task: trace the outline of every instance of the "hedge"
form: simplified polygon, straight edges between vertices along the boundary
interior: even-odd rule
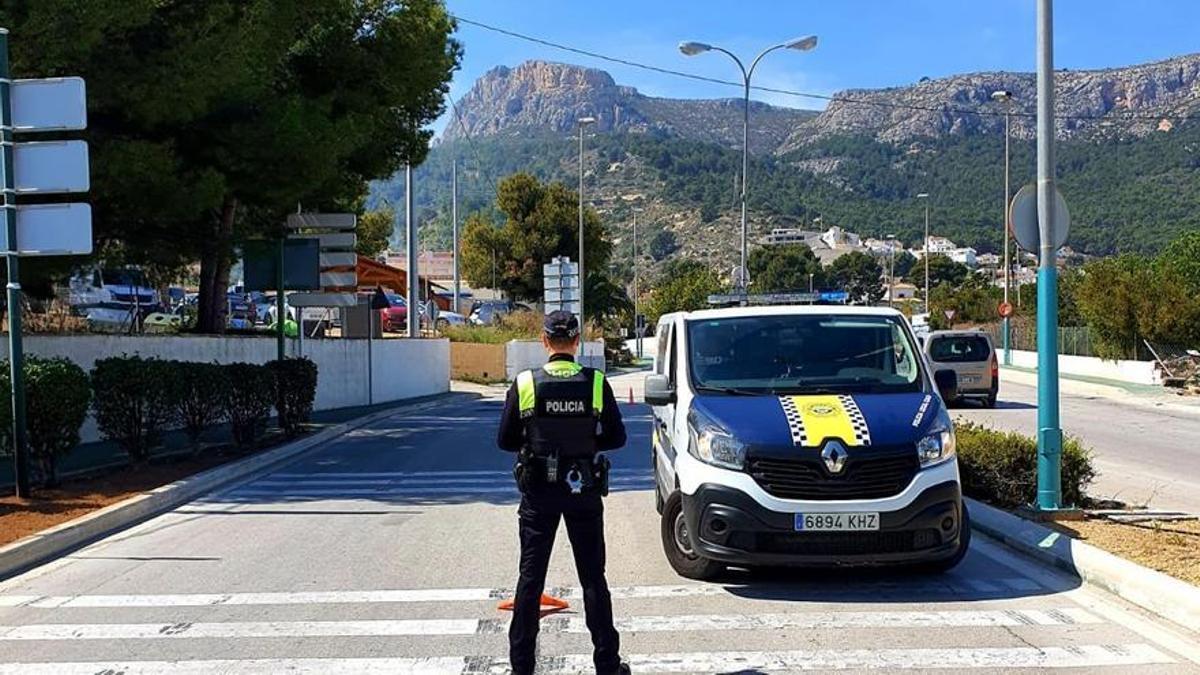
[[[225,420],[225,405],[229,384],[225,370],[219,364],[172,361],[170,367],[173,373],[170,390],[170,400],[175,413],[175,421],[181,424],[187,435],[194,451],[199,449],[201,437],[205,430]]]
[[[273,375],[275,386],[275,404],[280,428],[290,437],[298,433],[301,425],[308,421],[312,413],[318,378],[318,367],[309,359],[302,358],[272,361],[266,365]]]
[[[162,429],[176,417],[176,411],[171,401],[172,380],[175,376],[168,362],[157,359],[134,356],[122,356],[97,360],[92,374],[93,406],[97,425],[103,437],[115,442],[126,451],[134,463],[142,463],[149,459],[152,449],[158,445]]]
[[[230,423],[234,442],[237,447],[244,449],[252,446],[261,436],[275,399],[275,380],[271,370],[267,366],[244,363],[234,363],[222,366],[229,384],[224,401],[224,414]]]
[[[26,398],[27,441],[34,469],[45,487],[55,487],[58,481],[57,471],[59,459],[72,451],[80,442],[79,430],[86,418],[91,398],[88,375],[82,368],[67,359],[26,356],[23,364]],[[0,405],[0,450],[7,452],[12,446],[12,409],[5,398],[5,405]],[[0,391],[8,392],[10,388],[10,362],[4,359],[0,364]]]
[[[1035,504],[1037,497],[1037,445],[1033,438],[1018,433],[998,431],[967,422],[960,422],[956,424],[957,448],[963,490],[966,495],[1002,508],[1015,508]],[[1082,507],[1088,504],[1086,490],[1096,475],[1090,451],[1084,448],[1076,438],[1065,437],[1062,450],[1062,493],[1064,505]]]

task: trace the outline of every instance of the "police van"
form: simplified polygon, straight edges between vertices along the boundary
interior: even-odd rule
[[[671,566],[685,578],[710,579],[728,566],[831,565],[903,565],[938,571],[956,566],[967,552],[970,538],[969,516],[962,501],[953,427],[944,402],[956,397],[957,379],[953,370],[931,372],[905,317],[893,309],[818,305],[728,307],[662,316],[658,326],[654,371],[645,380],[645,401],[653,407],[653,461],[663,546]]]

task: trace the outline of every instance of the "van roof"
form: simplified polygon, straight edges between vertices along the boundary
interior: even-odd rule
[[[765,316],[798,315],[880,316],[893,317],[904,316],[895,308],[835,305],[780,305],[770,306],[728,307],[676,313],[665,315],[660,319],[660,323],[680,317],[686,320],[698,320],[722,318]]]

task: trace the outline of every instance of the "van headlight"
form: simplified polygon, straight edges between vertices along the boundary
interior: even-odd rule
[[[738,440],[711,418],[695,409],[691,409],[688,417],[689,439],[688,450],[691,455],[703,462],[719,467],[736,470],[743,470],[745,463],[746,445]]]
[[[956,438],[952,427],[948,426],[936,429],[918,442],[917,447],[920,463],[923,468],[933,466],[952,459],[956,454]]]

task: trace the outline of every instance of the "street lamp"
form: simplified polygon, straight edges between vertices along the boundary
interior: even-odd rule
[[[638,207],[632,208],[633,216],[633,280],[634,330],[636,338],[637,355],[640,360],[643,354],[643,332],[642,328],[639,324],[639,271],[637,214],[645,209]]]
[[[800,51],[810,51],[816,47],[818,39],[815,35],[809,35],[772,46],[760,52],[747,69],[739,58],[729,50],[702,42],[689,41],[680,43],[678,48],[685,56],[692,56],[711,51],[718,51],[727,55],[736,63],[742,73],[744,88],[743,141],[743,157],[740,192],[741,212],[741,254],[740,273],[737,280],[741,291],[745,293],[747,270],[747,243],[748,239],[747,212],[748,146],[749,111],[751,78],[756,67],[763,57],[774,50],[789,49]]]
[[[923,192],[916,195],[917,199],[925,200],[925,224],[924,247],[923,253],[925,281],[924,288],[925,308],[927,315],[930,311],[930,295],[929,254],[930,237],[929,222],[929,194]]]
[[[583,158],[584,148],[583,144],[585,127],[596,122],[596,118],[589,116],[577,118],[579,133],[578,139],[579,147],[578,224],[579,253],[578,266],[578,280],[581,332],[585,325],[584,315],[584,292],[585,282],[584,253],[585,243],[583,189],[584,171]]]
[[[1011,107],[1013,96],[1012,92],[1005,90],[997,90],[990,95],[993,100],[1003,105],[1005,112],[1004,186],[1004,216],[1002,221],[1003,235],[1003,262],[1004,276],[1003,301],[1007,305],[1009,301],[1009,294],[1011,274],[1010,251],[1011,246],[1010,241],[1009,206],[1010,194],[1010,129]],[[1002,339],[1005,365],[1011,365],[1011,351],[1010,346],[1011,332],[1010,319],[1005,315],[1002,319]]]
[[[894,307],[894,299],[895,276],[894,272],[895,248],[896,238],[894,234],[888,234],[884,236],[888,243],[888,247],[890,255],[889,272],[889,278],[888,299],[889,307]]]

